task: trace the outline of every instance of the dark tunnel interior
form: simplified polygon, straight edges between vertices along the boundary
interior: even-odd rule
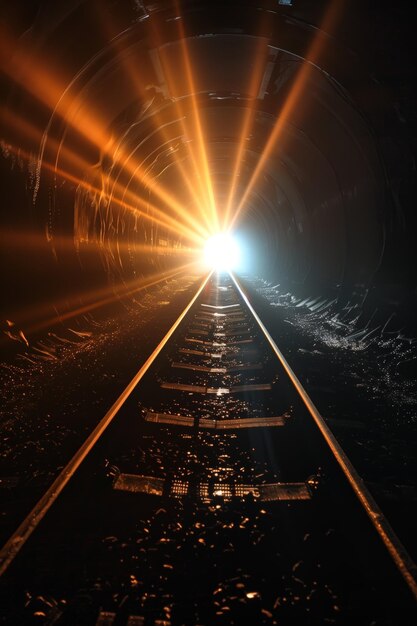
[[[0,569],[11,623],[0,614],[0,625],[159,626],[314,624],[409,626],[407,585],[417,599],[417,463],[417,310],[416,181],[417,131],[415,29],[410,2],[397,0],[0,0],[0,352],[0,500]],[[252,602],[259,620],[244,613]],[[235,600],[239,610],[231,620],[230,608]],[[137,594],[135,612],[128,605]]]
[[[376,309],[412,325],[415,299],[415,122],[411,27],[406,3],[374,2],[181,2],[70,2],[15,3],[2,9],[3,100],[2,105],[2,233],[4,318],[15,320],[27,329],[49,315],[83,303],[109,285],[119,294],[136,280],[181,267],[201,244],[196,238],[230,222],[245,248],[243,270],[308,295],[333,294],[342,303],[356,298],[371,315]],[[212,205],[208,216],[201,212],[201,202]]]

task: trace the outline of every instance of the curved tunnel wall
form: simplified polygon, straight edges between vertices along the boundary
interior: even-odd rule
[[[20,198],[16,211],[4,217],[5,231],[17,228],[37,233],[44,240],[29,262],[20,259],[22,273],[6,277],[6,285],[13,280],[16,301],[9,306],[17,308],[34,299],[64,302],[69,291],[82,300],[86,292],[110,282],[116,286],[182,264],[190,245],[185,232],[201,219],[194,196],[181,177],[181,171],[193,171],[193,159],[199,150],[195,132],[195,105],[205,137],[208,164],[220,217],[229,197],[236,151],[243,144],[234,202],[244,195],[265,148],[278,125],[277,137],[234,225],[252,252],[246,269],[281,283],[307,286],[311,291],[336,287],[346,293],[385,280],[381,275],[391,262],[383,257],[387,239],[405,215],[393,206],[386,180],[389,176],[372,119],[375,102],[372,85],[360,63],[333,38],[310,27],[271,3],[230,3],[226,10],[216,3],[196,2],[182,3],[179,15],[174,4],[161,2],[151,6],[130,2],[93,4],[89,1],[64,4],[62,10],[44,2],[35,22],[8,59],[7,102],[9,124],[3,130],[4,169],[14,165],[9,194]],[[154,218],[162,214],[175,222],[182,206],[188,212],[184,232],[176,232]],[[325,52],[306,69],[304,58],[318,37],[323,39]],[[184,56],[184,40],[194,74],[190,83]],[[303,85],[291,108],[287,106],[304,72]],[[152,189],[153,181],[168,194],[167,200]],[[26,55],[33,61],[33,68],[21,62]],[[250,124],[245,128],[249,108],[253,111]],[[16,262],[17,252],[12,250],[9,259]],[[401,282],[401,267],[397,268],[396,280]],[[24,182],[26,193],[17,188]]]

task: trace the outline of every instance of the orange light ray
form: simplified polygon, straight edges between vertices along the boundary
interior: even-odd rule
[[[147,186],[147,176],[146,179],[142,171],[144,170],[143,165],[135,163],[134,159],[134,155],[138,147],[135,147],[130,154],[126,156],[127,160],[117,175],[113,178],[114,184],[118,183],[118,177],[124,172],[128,172],[131,176],[128,184],[124,186],[124,194],[134,179]],[[207,232],[201,222],[194,218],[190,212],[184,209],[183,205],[175,200],[174,202],[165,200],[166,203],[183,222],[188,224],[194,231],[198,233],[205,239],[207,235]],[[153,191],[152,186],[148,187]],[[131,164],[127,162],[130,160]]]
[[[176,80],[170,63],[167,64],[164,56],[161,52],[163,45],[158,31],[153,27],[153,40],[156,51],[158,55],[158,59],[166,80],[166,84],[171,95],[178,117],[182,130],[183,136],[189,140],[183,144],[187,149],[197,187],[200,191],[195,190],[199,199],[197,204],[210,233],[213,229],[211,216],[212,212],[209,205],[209,199],[199,164],[201,162],[193,149],[194,133],[193,128],[187,125],[188,114],[181,105],[180,98],[175,97],[176,91]]]
[[[196,136],[199,158],[201,165],[201,174],[205,184],[209,205],[211,211],[213,232],[219,231],[219,220],[216,205],[211,177],[203,128],[199,112],[199,108],[196,95],[196,88],[193,70],[190,55],[186,41],[186,36],[182,19],[178,19],[177,22],[179,30],[181,47],[187,80],[189,87],[194,123],[194,129]],[[179,16],[178,4],[177,6],[177,13]]]
[[[88,297],[89,302],[81,306],[76,307],[62,314],[58,313],[54,316],[42,320],[26,328],[26,324],[35,317],[41,317],[43,313],[49,312],[51,306],[44,305],[37,309],[32,309],[29,314],[25,311],[26,316],[20,316],[18,312],[12,316],[16,322],[16,327],[24,327],[24,331],[27,336],[57,324],[65,322],[77,316],[84,315],[102,307],[116,302],[120,299],[133,296],[143,290],[151,287],[185,273],[196,268],[196,263],[193,261],[175,268],[172,270],[157,273],[145,279],[134,279],[126,283],[121,283],[118,285],[119,291],[115,292],[114,285],[91,292],[87,294],[83,293],[73,297],[73,299]],[[54,305],[55,310],[68,305],[68,298],[66,300]],[[5,336],[1,336],[1,341],[6,341]]]
[[[182,178],[186,185],[188,190],[194,201],[196,207],[198,208],[200,215],[204,221],[206,227],[210,228],[210,218],[204,205],[204,199],[198,191],[195,184],[193,184],[190,178],[187,174],[186,169],[181,160],[177,157],[175,163],[180,172]],[[195,175],[195,180],[200,181],[197,165],[194,153],[191,149],[189,143],[186,144],[188,156],[191,162]],[[189,134],[186,127],[185,118],[181,111],[176,100],[175,107],[178,112],[180,125],[184,136]],[[159,131],[164,135],[165,142],[172,141],[165,131],[165,126],[159,118],[158,113],[153,116],[156,125],[159,125]]]
[[[104,240],[99,240],[92,238],[87,241],[82,240],[77,243],[86,243],[95,244],[91,246],[91,252],[95,252],[96,248],[101,248],[107,251],[117,248],[122,251],[135,252],[143,252],[147,254],[187,256],[191,254],[195,254],[200,251],[200,247],[188,247],[171,245],[153,244],[143,244],[132,241],[127,243],[118,241],[108,238]],[[51,243],[51,238],[50,234],[24,230],[14,230],[0,229],[0,240],[2,249],[24,249],[41,250]],[[53,235],[53,244],[63,250],[74,251],[74,237],[58,235]],[[88,252],[88,248],[84,245],[84,249]]]
[[[206,223],[206,226],[210,227],[210,221],[204,206],[204,201],[197,190],[180,159],[175,159],[175,165],[178,169],[183,180],[199,211],[201,216]],[[168,126],[161,117],[160,113],[157,112],[152,115],[152,120],[154,127],[163,138],[164,143],[169,144],[174,140],[167,131]],[[128,60],[124,58],[123,62],[128,75],[132,80],[139,92],[143,93],[143,89],[137,78],[136,68],[132,67]],[[190,135],[184,121],[185,117],[176,100],[175,105],[184,136]],[[185,144],[195,173],[196,173],[195,179],[199,181],[200,177],[196,163],[197,162],[193,152],[190,148],[190,144]]]
[[[70,109],[75,109],[80,103],[78,98],[69,94],[72,81],[69,86],[61,79],[50,71],[46,70],[40,58],[34,58],[32,50],[26,50],[22,47],[20,42],[12,41],[4,30],[0,34],[2,45],[0,52],[2,59],[2,70],[10,77],[12,81],[20,85],[26,92],[31,94],[51,110],[59,109],[59,115],[65,119]],[[92,115],[87,113],[82,126],[76,129],[85,136],[87,127],[89,139],[97,145],[104,145],[111,139],[104,131],[104,125],[100,124],[98,118],[93,111]],[[9,53],[14,50],[14,54]]]
[[[94,111],[85,113],[80,117],[75,115],[75,111],[81,104],[80,98],[69,94],[75,79],[67,86],[43,68],[41,64],[35,64],[33,58],[21,48],[4,66],[4,70],[12,80],[18,83],[27,91],[48,107],[89,141],[101,149],[105,146],[106,153],[113,158],[115,154],[110,151],[114,143],[114,138],[106,133],[104,122],[100,122],[100,116]],[[136,164],[131,166],[120,149],[117,156],[123,167],[131,167],[144,185],[149,187],[155,195],[173,209],[177,214],[181,215],[181,205],[170,193],[159,185]],[[6,38],[3,42],[3,49],[11,45],[10,38]]]
[[[194,174],[195,180],[197,181],[199,190],[197,193],[198,197],[198,206],[209,233],[213,231],[212,216],[212,210],[209,204],[209,197],[205,189],[204,178],[201,173],[201,169],[198,164],[199,160],[192,143],[196,140],[193,137],[193,130],[188,127],[186,121],[188,118],[186,111],[184,111],[179,100],[175,100],[175,106],[178,112],[179,119],[184,137],[188,138],[188,140],[185,144]]]
[[[147,201],[134,194],[130,194],[131,203],[121,202],[118,196],[113,197],[114,202],[123,208],[130,210],[148,220],[152,220],[178,234],[179,232],[187,238],[199,243],[207,237],[204,231],[200,237],[194,232]],[[35,144],[40,140],[42,133],[35,127],[9,110],[1,108],[1,117],[4,122],[22,132]],[[102,190],[88,183],[84,180],[43,160],[42,165],[43,169],[48,170],[69,181],[81,186],[87,190],[99,195],[102,194]],[[69,150],[61,142],[58,151],[68,163],[81,171],[90,170],[91,166],[88,162],[81,158],[75,153]],[[21,148],[9,145],[12,152],[28,160],[34,158],[29,153]],[[125,191],[124,187],[120,186],[116,186],[115,188],[119,194]],[[51,147],[56,151],[57,142],[51,138]],[[141,205],[147,210],[142,212],[138,209],[136,205]],[[149,213],[150,208],[158,217],[151,216]],[[56,162],[60,159],[57,157]]]
[[[130,204],[121,200],[116,196],[112,196],[112,201],[121,208],[130,211],[137,216],[163,227],[176,234],[181,234],[188,240],[193,242],[198,245],[201,245],[205,238],[176,220],[145,200],[136,195],[132,198],[135,204]],[[60,169],[44,160],[42,162],[42,168],[55,174],[61,178],[73,183],[88,192],[97,194],[99,197],[103,190],[70,173]],[[9,144],[8,147],[13,153],[29,162],[32,158],[31,154],[21,148]],[[137,207],[141,205],[147,210],[141,210]],[[150,209],[155,215],[149,214]]]
[[[20,134],[33,145],[33,151],[38,152],[43,136],[43,132],[24,118],[18,115],[13,111],[3,106],[0,109],[0,118],[2,125]],[[83,172],[91,168],[91,164],[76,153],[62,145],[61,153],[63,160],[70,166],[79,171]],[[59,148],[58,142],[52,138],[48,138],[49,145],[56,153]],[[15,145],[14,149],[17,151],[18,149]]]
[[[132,83],[137,94],[143,99],[146,95],[146,89],[140,79],[137,66],[125,55],[121,54],[121,50],[119,38],[111,38],[112,29],[109,23],[105,20],[103,15],[100,15],[102,26],[111,39],[112,46],[119,58],[126,74]],[[185,167],[182,163],[180,159],[176,159],[175,164],[179,171],[180,175],[190,194],[194,200],[195,205],[198,209],[202,219],[206,222],[206,226],[210,227],[210,222],[203,205],[203,201]],[[171,136],[168,131],[169,125],[164,122],[160,113],[156,110],[151,117],[154,128],[160,133],[165,143],[169,143],[176,139]],[[179,115],[179,120],[185,135],[184,118],[178,108],[178,104],[174,103]],[[197,171],[194,156],[188,148],[189,155],[194,167],[194,171]]]
[[[256,166],[241,198],[231,221],[231,226],[233,226],[238,218],[264,167],[274,148],[277,144],[288,120],[291,114],[301,102],[301,98],[304,93],[307,80],[310,73],[317,62],[323,51],[325,40],[318,31],[313,40],[310,49],[299,70],[296,78],[292,86],[271,133],[261,154]],[[339,18],[343,4],[338,0],[333,0],[325,14],[321,30],[325,33],[333,28],[335,21]]]
[[[238,144],[233,170],[231,178],[231,183],[227,201],[223,223],[223,230],[228,230],[230,215],[236,193],[236,189],[245,149],[245,145],[253,125],[253,121],[256,110],[256,97],[248,105],[244,118],[240,135],[240,140]],[[254,67],[251,73],[250,81],[248,87],[248,94],[257,93],[259,89],[263,76],[263,72],[265,64],[266,53],[268,49],[268,41],[262,37],[259,43],[255,59]]]

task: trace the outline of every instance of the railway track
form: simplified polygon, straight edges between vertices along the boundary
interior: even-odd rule
[[[305,624],[414,624],[417,617],[415,567],[251,305],[234,276],[214,274],[206,279],[189,305],[108,413],[1,551],[3,611],[1,624],[65,626],[139,626]]]

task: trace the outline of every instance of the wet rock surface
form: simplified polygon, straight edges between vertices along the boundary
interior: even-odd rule
[[[100,615],[111,614],[114,624],[126,624],[133,615],[148,625],[162,623],[175,625],[244,624],[364,624],[390,625],[395,623],[378,608],[378,592],[370,582],[367,587],[346,575],[344,561],[349,562],[351,546],[346,544],[340,529],[330,523],[317,527],[308,508],[299,505],[261,504],[249,497],[225,502],[220,498],[204,505],[188,498],[159,500],[151,505],[136,501],[146,513],[134,522],[130,519],[131,532],[123,532],[120,524],[103,524],[117,532],[110,534],[103,532],[93,547],[89,544],[82,556],[76,544],[59,549],[59,562],[67,571],[67,578],[58,570],[59,585],[50,573],[43,572],[38,581],[28,581],[25,598],[13,598],[14,609],[10,623],[26,625],[54,623],[60,626],[100,624]],[[77,563],[66,563],[71,549],[80,557]],[[412,624],[399,614],[397,624]]]
[[[260,279],[247,278],[245,282],[253,295],[257,294],[258,302],[264,320],[274,338],[322,414],[325,418],[360,474],[364,479],[413,559],[417,560],[417,544],[414,529],[417,523],[417,465],[415,452],[417,444],[417,370],[416,366],[417,338],[404,335],[402,328],[395,328],[395,319],[389,317],[378,328],[360,323],[360,307],[347,304],[344,308],[330,299],[300,298]]]
[[[141,302],[112,318],[105,318],[99,322],[82,318],[73,323],[78,335],[63,327],[48,334],[41,342],[49,341],[58,351],[48,346],[49,356],[37,353],[32,346],[23,345],[16,355],[4,361],[0,367],[0,389],[1,399],[0,418],[1,428],[0,459],[0,495],[3,503],[0,530],[1,544],[5,541],[44,492],[122,391],[188,302],[197,286],[197,278],[191,276],[182,281],[172,280],[143,294]],[[50,335],[72,338],[61,342]],[[169,299],[171,303],[169,307],[165,304]]]

